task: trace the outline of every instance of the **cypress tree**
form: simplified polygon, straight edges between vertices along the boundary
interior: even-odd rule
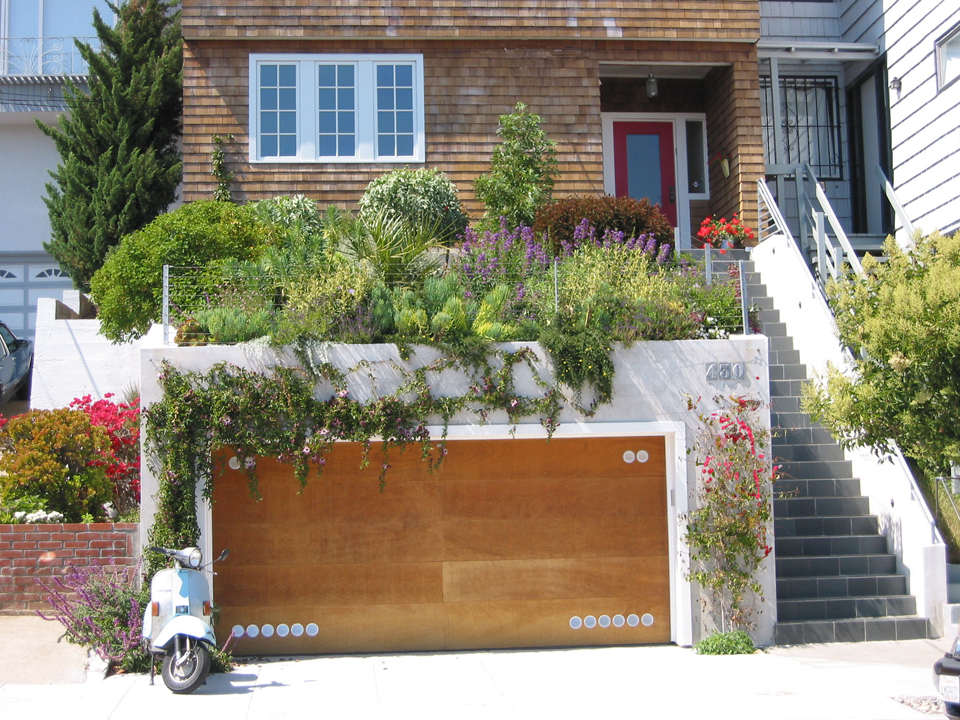
[[[138,230],[166,209],[175,199],[183,168],[178,142],[181,133],[183,53],[178,3],[159,0],[129,0],[117,6],[108,3],[118,18],[115,28],[107,25],[95,9],[92,20],[102,49],[98,51],[85,43],[75,42],[89,66],[88,93],[68,81],[65,98],[69,113],[59,119],[58,127],[37,123],[42,131],[53,139],[61,159],[45,190],[53,237],[44,246],[81,290],[88,291],[91,276],[101,267],[109,250],[125,235]]]

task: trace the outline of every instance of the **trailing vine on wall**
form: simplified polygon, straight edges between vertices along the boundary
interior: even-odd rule
[[[290,465],[302,487],[306,484],[311,465],[322,471],[327,453],[336,441],[360,442],[364,448],[364,464],[368,463],[371,442],[382,441],[380,484],[383,491],[391,451],[418,444],[424,460],[436,468],[444,457],[448,423],[455,414],[466,410],[485,423],[492,411],[503,410],[514,427],[523,418],[537,416],[551,438],[558,425],[562,394],[556,386],[540,377],[535,365],[539,358],[530,347],[515,351],[495,350],[481,361],[442,357],[412,371],[393,364],[404,380],[396,391],[363,401],[350,397],[346,378],[354,373],[367,372],[373,377],[373,365],[366,360],[344,371],[328,363],[309,362],[294,368],[276,367],[263,374],[222,362],[204,373],[181,371],[165,362],[158,376],[164,397],[147,409],[147,450],[156,458],[159,487],[154,524],[149,534],[150,545],[182,547],[198,543],[200,533],[196,515],[196,486],[201,485],[203,497],[210,499],[217,474],[223,469],[214,466],[213,450],[223,447],[232,448],[242,461],[252,497],[258,498],[256,457],[270,456]],[[429,374],[458,369],[469,378],[469,391],[461,396],[447,397],[436,394],[428,382]],[[515,369],[525,364],[530,370],[541,394],[531,398],[516,393]],[[443,427],[440,439],[432,440],[426,422],[432,417],[439,418]],[[320,382],[327,382],[333,391],[327,400],[314,397]],[[299,352],[302,364],[307,353]]]

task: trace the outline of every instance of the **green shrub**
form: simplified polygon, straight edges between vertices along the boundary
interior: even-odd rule
[[[102,334],[117,343],[141,337],[149,330],[151,324],[160,320],[162,299],[162,268],[164,264],[175,266],[203,266],[215,261],[233,258],[244,260],[251,259],[261,254],[265,245],[272,241],[275,234],[272,228],[261,221],[250,207],[215,201],[202,201],[185,205],[170,213],[160,216],[144,228],[123,238],[91,281],[92,295],[98,306]]]
[[[291,197],[279,196],[250,203],[250,207],[264,224],[272,225],[289,232],[292,236],[299,237],[315,238],[322,243],[323,217],[316,202],[301,195]]]
[[[506,218],[508,227],[532,226],[537,210],[551,199],[555,177],[559,174],[555,144],[540,126],[541,116],[529,112],[525,103],[518,103],[513,113],[500,116],[497,133],[502,141],[493,151],[490,174],[479,176],[475,182],[475,193],[486,207],[485,222],[489,228],[499,227],[501,217]]]
[[[443,173],[435,169],[425,169],[411,170],[404,168],[386,174],[376,179],[369,184],[359,202],[360,217],[370,222],[382,213],[401,218],[411,224],[420,224],[435,229],[439,243],[450,245],[465,229],[468,222],[455,186]]]
[[[658,245],[673,243],[673,229],[669,220],[658,208],[645,199],[639,200],[627,197],[600,196],[580,197],[575,196],[554,201],[539,208],[533,225],[536,234],[546,234],[556,254],[566,245],[576,247],[579,243],[575,238],[577,228],[585,218],[594,227],[597,237],[602,237],[607,231],[622,232],[628,239],[644,234],[653,234]]]
[[[756,648],[749,636],[742,630],[717,633],[695,644],[694,648],[697,654],[706,655],[731,655],[752,654],[756,652]]]
[[[250,311],[234,307],[214,307],[197,313],[195,319],[207,337],[207,342],[219,344],[234,344],[244,342],[269,335],[272,329],[273,312],[266,308]]]
[[[100,519],[104,517],[103,504],[113,499],[113,488],[104,468],[104,457],[111,449],[110,437],[103,428],[92,424],[88,415],[80,410],[59,409],[32,411],[14,418],[4,425],[0,433],[0,505],[12,505],[19,499],[43,499],[47,510],[63,513],[66,523],[82,522],[85,518]]]

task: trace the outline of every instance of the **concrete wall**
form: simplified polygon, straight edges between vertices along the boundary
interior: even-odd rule
[[[852,462],[854,476],[860,477],[862,493],[869,498],[871,514],[878,515],[881,533],[888,538],[888,550],[898,556],[898,570],[908,577],[908,591],[917,598],[918,614],[929,618],[938,632],[942,631],[941,607],[946,601],[946,547],[913,476],[900,453],[878,459],[868,448],[846,451],[846,458]],[[811,275],[794,242],[782,236],[774,236],[752,249],[751,256],[800,355],[800,361],[808,366],[808,373],[824,373],[828,363],[843,368],[849,366],[836,336],[834,318],[818,285]]]
[[[600,407],[595,417],[586,420],[568,408],[563,411],[557,436],[608,435],[665,435],[668,449],[667,478],[670,506],[668,510],[671,558],[672,640],[686,646],[702,636],[699,595],[684,578],[687,569],[682,517],[693,502],[695,467],[686,450],[692,445],[697,426],[696,413],[687,410],[687,395],[701,399],[701,411],[716,409],[715,396],[746,395],[760,399],[765,407],[761,415],[764,426],[769,428],[769,381],[766,337],[750,336],[721,341],[648,342],[615,349],[613,358],[616,371],[613,403]],[[276,365],[296,365],[294,358],[259,345],[143,349],[141,356],[141,401],[145,408],[162,397],[157,377],[164,360],[182,370],[205,371],[218,362],[226,362],[249,369],[265,370]],[[347,375],[351,397],[367,399],[375,392],[388,394],[402,382],[401,367],[408,371],[437,358],[437,350],[419,347],[408,361],[403,361],[394,345],[328,345],[318,358],[346,371],[366,359],[370,366]],[[473,415],[461,414],[452,419],[449,431],[451,439],[484,436],[510,438],[510,428],[505,413],[497,412],[482,426]],[[759,575],[765,596],[755,637],[760,644],[771,644],[776,617],[774,559],[772,554],[763,564]],[[141,525],[145,536],[154,519],[158,483],[145,452],[142,467]],[[437,395],[459,395],[468,389],[467,379],[459,373],[448,371],[427,380]],[[708,381],[707,364],[715,362],[742,363],[745,371],[740,381]],[[209,508],[201,501],[197,504],[205,554],[212,553]],[[517,437],[538,437],[546,434],[535,417],[523,421],[516,430]],[[528,369],[517,370],[517,391],[533,396],[539,394]],[[549,380],[553,370],[538,345],[530,344],[540,358],[534,372]],[[318,385],[317,397],[330,397],[332,388]],[[510,344],[503,347],[516,348],[521,344]]]
[[[30,406],[34,409],[52,409],[68,406],[73,399],[89,394],[98,400],[109,392],[122,399],[126,392],[139,386],[140,360],[140,348],[158,346],[163,342],[161,328],[157,325],[140,341],[116,345],[99,334],[100,324],[97,319],[79,319],[79,292],[67,290],[64,294],[70,305],[53,299],[43,298],[38,301],[34,367]]]

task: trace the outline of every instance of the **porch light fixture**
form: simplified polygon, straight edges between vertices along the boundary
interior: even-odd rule
[[[657,81],[652,72],[646,80],[645,79],[646,94],[648,98],[655,98],[658,94],[658,88]]]
[[[895,76],[891,80],[889,84],[890,88],[899,94],[901,90],[902,86],[901,79]]]

